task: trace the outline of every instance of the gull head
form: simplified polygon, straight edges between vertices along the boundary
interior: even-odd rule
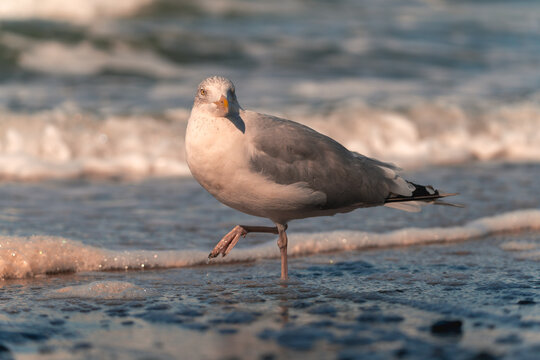
[[[237,115],[241,107],[239,105],[236,97],[234,84],[228,79],[220,76],[214,76],[206,79],[199,84],[196,95],[193,109],[199,111],[204,112],[210,115],[218,117],[224,117]]]

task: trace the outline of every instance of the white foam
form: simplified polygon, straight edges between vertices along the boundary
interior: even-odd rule
[[[540,230],[540,210],[532,209],[510,212],[490,217],[481,218],[461,226],[426,228],[408,228],[380,234],[351,231],[340,231],[324,233],[297,235],[301,240],[296,242],[297,236],[292,237],[292,252],[299,255],[321,252],[341,251],[398,246],[406,246],[422,244],[448,243],[481,238],[498,233],[526,230]]]
[[[73,21],[82,21],[84,22],[105,17],[119,17],[131,15],[144,6],[152,2],[154,0],[124,0],[120,1],[100,0],[86,0],[82,1],[64,0],[17,0],[15,1],[4,1],[0,2],[0,18],[9,19],[21,19],[34,18],[55,19]]]
[[[87,284],[65,287],[50,292],[46,295],[50,298],[76,298],[99,299],[143,299],[152,294],[145,289],[128,282],[118,281],[98,281]]]
[[[540,247],[540,244],[535,242],[527,241],[510,241],[504,243],[500,245],[501,249],[505,250],[506,251],[523,251],[534,250]]]
[[[329,113],[315,114],[306,114],[301,110],[289,116],[337,140],[351,150],[367,155],[395,163],[402,167],[435,164],[459,163],[474,160],[540,161],[540,134],[538,130],[540,115],[540,108],[532,103],[523,103],[511,106],[486,108],[478,114],[472,114],[456,106],[447,104],[425,104],[417,105],[403,113],[374,109],[357,104],[342,106]]]
[[[115,270],[142,270],[154,268],[172,268],[206,264],[209,250],[184,250],[154,251],[142,250],[114,251],[86,245],[81,242],[63,238],[46,236],[20,237],[2,236],[0,240],[0,278],[19,278],[51,273]],[[462,226],[427,228],[408,228],[385,233],[373,233],[353,231],[338,231],[315,233],[290,233],[289,254],[293,256],[303,256],[321,253],[424,244],[447,243],[482,238],[496,233],[513,232],[524,230],[540,231],[540,209],[515,211],[472,221]],[[213,263],[225,262],[250,261],[266,258],[279,258],[279,251],[274,240],[260,245],[247,248],[234,249],[227,257],[212,260]]]
[[[62,178],[89,175],[131,177],[152,176],[185,176],[190,174],[185,160],[184,137],[189,111],[184,108],[169,110],[158,116],[109,116],[103,120],[77,109],[73,104],[64,104],[59,109],[31,114],[17,114],[0,110],[0,177],[13,179]],[[488,109],[480,115],[474,116],[455,106],[431,104],[420,105],[404,113],[381,110],[353,104],[337,108],[327,113],[315,113],[311,110],[291,109],[292,113],[283,115],[312,127],[342,143],[351,150],[385,161],[392,162],[404,168],[440,164],[498,160],[511,161],[540,161],[540,132],[538,128],[540,116],[540,106],[532,104],[519,104],[509,107]]]
[[[180,267],[198,264],[208,255],[201,251],[148,251],[144,250],[122,251],[113,251],[83,244],[82,242],[60,237],[46,236],[18,237],[2,236],[0,240],[0,278],[15,278],[30,277],[41,274],[69,272],[76,272],[110,270],[123,270],[144,269],[162,267]]]
[[[105,70],[115,70],[148,75],[163,78],[178,77],[181,73],[181,69],[177,66],[148,50],[136,50],[120,43],[107,51],[98,49],[89,42],[82,42],[75,45],[71,45],[53,41],[41,41],[33,44],[30,49],[23,52],[18,61],[20,67],[34,71],[56,75],[90,75],[99,73]]]
[[[506,251],[510,251],[514,253],[516,258],[521,259],[540,261],[540,241],[529,240],[527,241],[522,240],[520,241],[508,241],[501,244],[500,248]]]
[[[180,111],[182,118],[169,120],[146,117],[127,117],[113,116],[103,121],[76,112],[45,112],[32,115],[4,114],[0,128],[0,178],[27,180],[47,178],[70,178],[84,175],[136,177],[147,176],[185,176],[190,173],[185,161],[183,140],[187,113]]]
[[[126,17],[133,15],[146,6],[157,1],[153,0],[124,0],[120,1],[102,0],[86,0],[82,1],[64,0],[8,0],[0,2],[0,18],[13,19],[25,19],[32,18],[51,19],[68,21],[87,22],[104,18]],[[302,7],[297,2],[288,2],[279,3],[270,2],[195,0],[191,5],[202,11],[215,16],[222,16],[233,13],[238,14],[262,14],[267,15],[274,14],[278,15],[301,11]]]

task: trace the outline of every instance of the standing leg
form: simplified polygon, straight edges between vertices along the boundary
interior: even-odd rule
[[[208,258],[214,258],[221,254],[225,256],[229,253],[239,240],[240,236],[245,237],[248,233],[252,232],[269,233],[278,234],[278,227],[255,226],[237,225],[227,234],[221,239],[209,255]]]
[[[288,280],[288,272],[287,253],[287,249],[288,241],[286,233],[287,225],[277,224],[278,234],[279,232],[278,245],[279,249],[280,247],[281,259],[281,280]]]

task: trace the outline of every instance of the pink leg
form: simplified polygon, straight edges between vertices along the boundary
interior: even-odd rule
[[[281,258],[281,280],[288,280],[288,267],[287,250],[288,240],[286,232],[287,225],[278,224],[277,227],[279,235],[278,242],[278,247],[280,248]]]
[[[237,225],[227,234],[221,239],[209,255],[208,258],[215,258],[220,254],[225,257],[233,248],[237,243],[242,235],[244,238],[248,233],[253,232],[268,233],[279,234],[278,227],[255,226]]]

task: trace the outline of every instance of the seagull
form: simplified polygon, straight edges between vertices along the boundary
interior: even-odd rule
[[[419,211],[421,205],[430,203],[444,205],[461,206],[440,201],[441,198],[458,194],[446,194],[429,186],[419,185],[406,180],[398,175],[399,168],[392,164],[373,159],[347,149],[335,140],[299,123],[277,117],[242,109],[237,99],[234,84],[228,79],[218,75],[203,80],[198,87],[187,128],[185,141],[187,162],[192,174],[204,189],[225,205],[250,215],[271,219],[275,227],[261,226],[237,225],[221,239],[209,255],[209,259],[227,255],[241,238],[250,233],[270,233],[278,235],[277,243],[281,253],[281,280],[288,279],[287,251],[287,225],[292,220],[350,212],[355,209],[382,205],[408,211]]]

